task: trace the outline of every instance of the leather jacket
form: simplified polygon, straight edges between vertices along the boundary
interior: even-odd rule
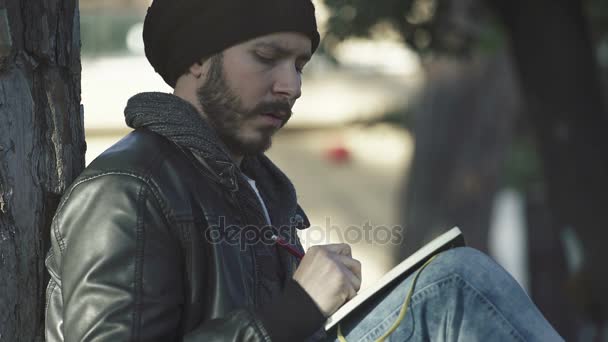
[[[183,341],[270,341],[270,336],[257,308],[260,278],[256,256],[251,245],[212,241],[205,235],[214,229],[212,223],[223,221],[228,226],[241,226],[246,221],[234,200],[235,171],[217,172],[217,165],[180,147],[161,136],[143,129],[138,129],[128,135],[90,164],[65,193],[54,219],[51,230],[51,249],[46,259],[46,265],[51,276],[47,289],[46,341],[121,341],[126,340]],[[295,230],[310,225],[302,209],[297,205],[295,212],[285,213],[293,224],[287,231],[296,247],[302,249]],[[298,262],[296,258],[285,252],[279,252],[287,279],[291,279]]]

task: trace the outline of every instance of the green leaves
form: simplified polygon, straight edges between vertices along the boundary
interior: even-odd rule
[[[329,8],[331,13],[328,23],[328,31],[325,43],[327,49],[331,51],[335,43],[350,37],[362,37],[381,38],[391,30],[398,33],[402,41],[419,53],[443,53],[460,55],[467,54],[480,43],[486,48],[502,41],[493,34],[485,34],[487,30],[493,33],[500,32],[491,18],[490,12],[485,9],[481,0],[461,0],[457,1],[443,0],[325,0],[325,4]],[[489,36],[493,42],[488,41]]]

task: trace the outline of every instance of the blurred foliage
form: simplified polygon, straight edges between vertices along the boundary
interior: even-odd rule
[[[124,11],[120,12],[116,11],[98,10],[93,11],[83,11],[81,14],[81,30],[82,52],[83,57],[90,57],[104,55],[129,54],[126,41],[129,30],[135,25],[142,22],[143,18],[140,13],[133,11]]]
[[[528,135],[518,135],[510,145],[507,154],[507,159],[505,163],[504,177],[503,182],[506,186],[523,191],[532,184],[542,184],[541,164],[535,141]]]
[[[327,34],[324,43],[329,50],[339,42],[350,37],[367,37],[376,38],[387,35],[389,31],[397,32],[401,40],[414,50],[424,55],[429,53],[446,54],[457,56],[467,55],[477,52],[491,52],[503,45],[504,35],[499,21],[486,6],[487,1],[479,0],[353,0],[324,0],[330,11]],[[581,0],[589,17],[592,31],[597,41],[604,40],[608,43],[608,0]]]
[[[110,9],[123,11],[126,10],[137,10],[144,14],[146,10],[152,1],[150,0],[79,0],[79,5],[80,9],[85,11],[94,10],[105,10]]]
[[[602,39],[599,37],[607,38],[608,34],[608,1],[604,0],[586,0],[585,5],[586,13],[588,14],[592,30],[592,32],[597,39]]]
[[[437,0],[324,0],[330,11],[326,40],[328,45],[333,45],[342,40],[351,37],[369,37],[376,38],[386,35],[390,31],[397,32],[402,41],[421,54],[430,52],[445,53],[460,55],[469,54],[480,38],[488,45],[488,38],[496,39],[497,28],[490,30],[492,35],[481,28],[487,25],[488,11],[476,0],[461,0],[457,1]]]

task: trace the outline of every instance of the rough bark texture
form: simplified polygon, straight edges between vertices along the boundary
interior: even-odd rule
[[[80,67],[79,13],[76,0],[0,0],[0,297],[0,341],[35,341],[43,339],[45,292],[47,274],[43,263],[48,247],[49,226],[58,201],[67,186],[84,167],[84,154],[85,150],[83,116],[80,100]]]

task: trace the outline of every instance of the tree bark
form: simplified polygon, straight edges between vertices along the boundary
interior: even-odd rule
[[[0,341],[39,341],[44,339],[44,323],[45,289],[48,278],[44,265],[44,258],[49,246],[49,229],[59,198],[70,183],[84,168],[85,143],[84,138],[83,112],[80,103],[80,70],[79,10],[76,0],[0,0],[0,275]]]

